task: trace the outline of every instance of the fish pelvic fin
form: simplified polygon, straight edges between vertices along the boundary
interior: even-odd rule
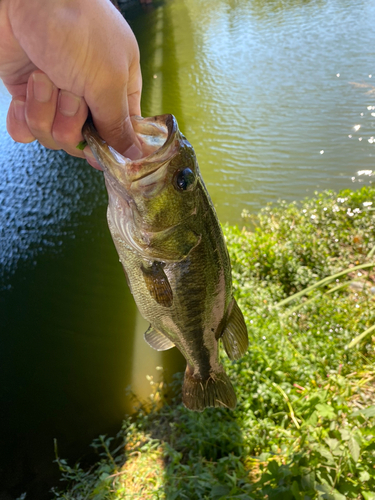
[[[158,351],[162,351],[167,350],[174,347],[176,345],[172,341],[167,338],[164,334],[155,329],[150,325],[150,326],[145,333],[144,336],[145,341],[154,349]]]
[[[238,360],[245,354],[248,348],[248,334],[243,315],[235,299],[233,299],[231,311],[224,331],[221,337],[226,353],[231,360]]]
[[[186,408],[195,411],[202,411],[207,407],[225,407],[231,409],[236,408],[236,397],[234,389],[230,380],[224,371],[216,372],[211,373],[207,379],[198,378],[193,376],[193,369],[188,365],[186,369],[182,390],[182,401]]]

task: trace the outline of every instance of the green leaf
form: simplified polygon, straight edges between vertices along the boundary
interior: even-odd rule
[[[346,497],[339,492],[338,491],[327,484],[321,484],[317,483],[316,485],[316,489],[319,493],[319,497],[320,499],[329,500],[347,500]]]
[[[222,485],[215,485],[211,490],[210,494],[211,498],[216,499],[222,497],[226,495],[230,492],[230,488],[226,486]]]
[[[347,497],[336,490],[334,490],[332,494],[332,496],[333,500],[347,500]]]
[[[351,435],[348,441],[348,444],[349,450],[354,461],[357,462],[359,458],[360,454],[360,447],[358,443],[353,435]]]
[[[375,500],[375,492],[369,491],[361,491],[362,494],[365,500]]]
[[[302,477],[301,480],[301,485],[304,491],[305,490],[311,490],[315,489],[315,472],[310,470],[306,468],[301,468]]]
[[[361,472],[359,477],[361,482],[365,482],[369,480],[370,479],[370,475],[367,471],[363,471]]]
[[[373,405],[369,407],[362,410],[360,410],[356,411],[351,414],[351,417],[362,416],[363,416],[366,418],[370,418],[375,416],[375,405]]]
[[[315,449],[322,457],[326,458],[329,462],[334,463],[334,458],[333,456],[328,449],[321,445],[317,445],[316,447],[315,445]]]
[[[316,406],[316,410],[321,417],[326,418],[332,419],[336,417],[336,414],[334,410],[331,405],[325,404],[317,404]]]
[[[85,150],[83,149],[87,146],[87,142],[84,140],[82,141],[80,141],[78,145],[75,147],[80,150]]]
[[[333,438],[329,438],[325,439],[326,442],[332,452],[336,450],[340,444],[338,440]]]
[[[340,430],[341,437],[343,441],[347,441],[349,440],[351,435],[349,431],[345,428]]]
[[[316,425],[318,420],[318,416],[316,411],[314,411],[306,421],[306,424],[309,425],[314,426]]]
[[[299,486],[297,482],[295,481],[294,480],[291,489],[293,495],[295,499],[296,500],[300,500],[302,499]]]
[[[268,469],[273,476],[278,476],[279,468],[279,466],[275,460],[271,460],[268,465]]]

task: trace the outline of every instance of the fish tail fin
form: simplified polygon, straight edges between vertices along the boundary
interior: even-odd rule
[[[182,401],[186,408],[196,411],[202,411],[207,407],[225,407],[230,409],[234,409],[236,405],[236,397],[234,389],[229,378],[224,371],[214,372],[210,373],[207,379],[198,378],[193,375],[193,369],[188,365],[186,369],[182,390]]]

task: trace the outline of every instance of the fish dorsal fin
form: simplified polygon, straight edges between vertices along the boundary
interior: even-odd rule
[[[141,269],[145,283],[150,294],[157,303],[165,307],[171,307],[173,302],[173,293],[170,284],[166,275],[164,271],[165,264],[161,262],[155,261],[150,265],[152,266],[148,268],[141,264]]]
[[[235,360],[239,359],[244,355],[248,348],[248,335],[246,326],[243,315],[234,298],[232,304],[232,309],[223,333],[221,337],[226,353],[231,360]]]
[[[165,335],[155,329],[150,325],[150,326],[145,333],[144,336],[145,341],[154,349],[158,351],[162,351],[167,350],[175,346],[173,342],[168,339]]]

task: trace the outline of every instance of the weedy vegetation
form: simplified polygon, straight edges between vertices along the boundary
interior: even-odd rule
[[[326,192],[298,204],[281,203],[267,207],[255,218],[244,212],[244,227],[223,227],[232,261],[235,295],[247,321],[250,343],[249,352],[238,362],[223,361],[237,392],[238,402],[236,410],[208,409],[202,413],[190,412],[181,405],[178,390],[181,380],[175,382],[177,393],[173,401],[159,405],[169,387],[151,380],[154,393],[150,403],[141,405],[137,416],[125,420],[117,438],[122,443],[115,449],[113,439],[102,436],[92,443],[98,453],[98,463],[88,471],[57,458],[66,489],[53,492],[56,500],[174,499],[311,500],[375,499],[375,369],[374,365],[375,297],[375,188],[365,187],[358,191]]]

